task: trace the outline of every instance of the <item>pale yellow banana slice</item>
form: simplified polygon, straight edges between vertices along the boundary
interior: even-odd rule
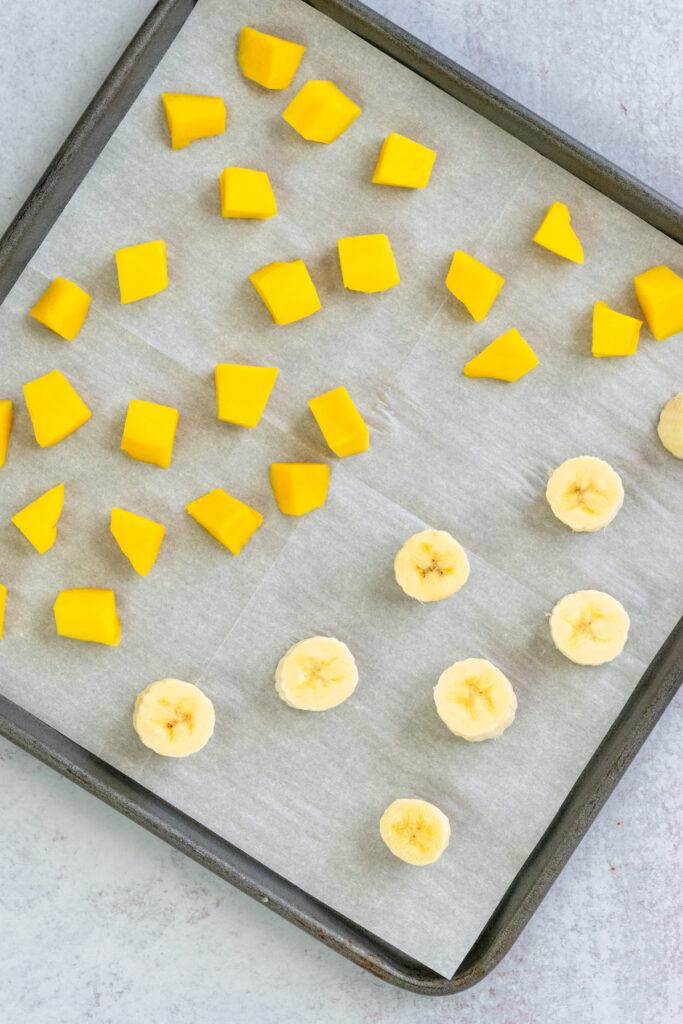
[[[152,683],[137,697],[133,718],[133,725],[142,742],[157,753],[168,757],[184,757],[199,751],[213,735],[215,718],[213,705],[209,698],[195,685],[174,678],[167,678]]]
[[[486,659],[470,658],[455,663],[442,673],[434,689],[434,698],[438,715],[450,730],[456,735],[470,741],[476,742],[499,737],[514,720],[517,707],[517,699],[511,683],[501,671]]]
[[[683,392],[671,398],[662,409],[658,425],[658,435],[664,447],[678,459],[683,459]]]
[[[352,653],[344,643],[332,637],[317,636],[296,643],[288,650],[278,664],[275,674],[275,688],[281,699],[291,707],[301,710],[322,711],[336,707],[346,700],[355,690],[358,680],[358,670]]]
[[[553,608],[549,622],[552,639],[557,649],[573,662],[583,665],[598,665],[611,661],[621,653],[626,642],[630,623],[629,616],[620,602],[608,594],[597,590],[585,590],[566,595]]]
[[[394,801],[386,808],[380,820],[380,835],[391,852],[406,863],[422,866],[432,863],[440,857],[448,845],[450,837],[450,824],[446,815],[438,808],[425,800],[402,798]]]
[[[396,580],[407,595],[421,602],[437,601],[448,597],[460,589],[468,579],[470,568],[466,553],[459,543],[446,531],[426,530],[409,537],[396,556],[394,566]]]
[[[546,496],[554,515],[576,532],[591,532],[603,528],[613,520],[623,503],[624,493],[621,479],[614,469],[604,460],[591,456],[581,456],[564,461],[552,474],[547,485]]]

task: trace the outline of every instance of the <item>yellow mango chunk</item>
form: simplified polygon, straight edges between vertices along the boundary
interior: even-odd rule
[[[330,474],[329,466],[321,463],[275,463],[270,466],[270,481],[275,498],[282,513],[292,515],[302,515],[324,504],[329,484]]]
[[[637,298],[649,327],[656,340],[662,340],[683,331],[683,279],[668,267],[663,264],[636,276],[634,282]]]
[[[584,260],[582,246],[570,223],[570,214],[566,205],[560,202],[553,202],[549,208],[539,228],[533,237],[533,241],[545,248],[575,263],[583,264]]]
[[[220,489],[216,489],[186,505],[187,512],[220,543],[237,555],[262,523],[263,517],[260,513]]]
[[[516,329],[512,328],[496,339],[473,359],[466,364],[463,370],[464,375],[471,378],[486,377],[512,382],[517,380],[536,366],[539,361],[532,349]]]
[[[176,93],[162,93],[162,100],[167,123],[170,132],[172,149],[177,150],[198,139],[222,134],[225,130],[226,120],[226,109],[222,97]]]
[[[369,446],[369,430],[344,386],[340,386],[309,401],[308,404],[329,447],[340,458],[366,451]]]
[[[217,400],[217,415],[220,420],[252,428],[256,426],[264,411],[279,372],[278,368],[232,364],[218,364],[215,369],[215,376]]]
[[[114,592],[110,589],[86,588],[77,588],[59,592],[54,605],[54,609],[57,631],[60,636],[113,646],[120,645],[121,625],[116,609]]]
[[[276,201],[266,172],[236,167],[226,167],[220,175],[220,189],[222,217],[229,218],[268,219],[277,213]]]
[[[362,112],[361,108],[336,87],[332,81],[312,80],[305,84],[283,112],[282,117],[289,124],[305,139],[322,143],[330,143],[340,136]]]
[[[8,399],[4,400],[0,400],[0,469],[5,464],[13,422],[13,405],[11,400]]]
[[[0,583],[0,640],[3,637],[4,623],[6,603],[7,587]]]
[[[383,142],[372,178],[372,183],[409,188],[423,188],[428,184],[436,155],[435,151],[400,134],[392,133]]]
[[[24,385],[23,391],[33,428],[36,441],[40,447],[49,447],[63,440],[89,420],[92,414],[70,383],[59,371],[55,370]]]
[[[11,521],[24,535],[38,552],[44,554],[55,542],[57,534],[56,525],[62,512],[64,499],[64,486],[62,482],[42,495],[13,516]]]
[[[111,512],[110,529],[121,550],[126,556],[135,570],[142,576],[146,576],[156,560],[165,534],[165,528],[162,524],[120,508],[112,508]]]
[[[632,317],[613,310],[603,301],[599,301],[594,304],[592,338],[592,352],[595,357],[621,356],[636,353],[642,321]]]
[[[163,240],[157,240],[116,250],[115,256],[117,268],[121,303],[126,304],[159,293],[167,287],[168,282],[165,244]]]
[[[299,259],[289,262],[273,262],[250,275],[249,279],[269,311],[275,323],[279,325],[286,325],[304,318],[319,310],[321,306],[314,284],[303,261]]]
[[[400,279],[388,237],[383,234],[344,237],[338,240],[338,249],[344,287],[350,290],[372,293],[386,290],[399,283]]]
[[[124,426],[121,447],[131,458],[167,469],[171,462],[174,439],[179,417],[178,411],[173,408],[144,400],[130,400]]]
[[[32,317],[66,340],[72,341],[83,324],[91,302],[91,297],[75,283],[60,277],[56,277],[30,311]]]
[[[238,62],[241,70],[245,77],[271,90],[280,90],[288,88],[298,67],[306,47],[282,38],[264,33],[245,25],[241,30],[238,48]]]
[[[446,286],[457,299],[463,303],[475,321],[480,322],[485,318],[503,285],[505,278],[463,251],[455,250],[446,281]]]

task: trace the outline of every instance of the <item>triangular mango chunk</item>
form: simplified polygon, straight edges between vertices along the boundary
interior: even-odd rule
[[[463,370],[464,375],[472,378],[485,377],[514,382],[539,364],[537,356],[516,329],[512,328],[496,339],[474,358],[466,364]]]
[[[147,575],[157,558],[165,533],[165,526],[147,518],[119,508],[112,508],[110,529],[120,548],[129,560],[136,572],[143,576]]]
[[[576,263],[583,264],[584,260],[582,246],[571,225],[570,213],[566,205],[560,202],[553,202],[549,208],[539,228],[533,237],[533,241],[545,248],[563,257]]]
[[[64,484],[61,483],[38,498],[16,514],[11,521],[24,535],[39,553],[44,553],[54,544],[57,535],[56,526],[62,511],[64,499]]]

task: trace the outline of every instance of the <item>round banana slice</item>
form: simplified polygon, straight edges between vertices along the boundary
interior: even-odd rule
[[[168,757],[184,757],[199,751],[208,742],[214,731],[215,716],[212,701],[195,685],[173,678],[168,678],[154,682],[137,696],[133,718],[133,725],[142,742],[157,753]]]
[[[683,459],[683,392],[671,398],[662,409],[658,425],[658,435],[664,447],[678,459]]]
[[[630,622],[629,617],[621,603],[607,593],[595,590],[585,590],[566,595],[553,608],[549,622],[552,639],[557,649],[573,662],[583,665],[598,665],[611,661],[621,653],[626,643]]]
[[[407,595],[421,602],[437,601],[448,597],[460,589],[468,579],[470,568],[466,553],[459,543],[446,531],[426,530],[409,537],[396,556],[394,566],[396,580]]]
[[[517,699],[511,683],[501,671],[486,659],[470,658],[455,663],[442,673],[434,689],[434,698],[438,715],[450,730],[456,735],[470,741],[476,742],[499,737],[514,720],[517,707]]]
[[[385,810],[380,820],[380,835],[391,852],[406,863],[422,866],[432,863],[438,859],[447,847],[450,839],[450,824],[446,815],[438,808],[425,800],[402,798],[394,801]]]
[[[547,485],[546,496],[554,515],[576,532],[592,532],[603,528],[612,521],[623,504],[624,493],[621,479],[614,469],[604,460],[591,456],[581,456],[564,461],[552,474]]]
[[[275,688],[281,699],[291,707],[302,710],[323,711],[341,705],[354,691],[358,681],[358,671],[353,655],[344,643],[332,637],[317,636],[299,642],[292,646],[279,662],[275,674]]]

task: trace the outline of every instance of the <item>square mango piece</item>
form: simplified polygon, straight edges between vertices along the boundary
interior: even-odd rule
[[[273,262],[250,275],[249,279],[269,311],[275,323],[279,325],[286,325],[307,317],[322,307],[313,282],[303,261],[299,259],[289,262]]]
[[[352,236],[339,239],[338,248],[344,287],[350,290],[372,293],[386,290],[401,282],[388,237],[382,233],[373,235]]]
[[[118,249],[115,254],[119,283],[121,303],[126,304],[158,293],[167,287],[168,282],[165,244],[163,239]]]
[[[539,245],[575,263],[583,264],[584,260],[582,246],[571,225],[570,213],[566,205],[560,202],[553,202],[549,208],[540,226],[533,237],[533,241]]]
[[[276,201],[266,172],[243,168],[227,167],[221,172],[220,179],[221,209],[223,218],[269,219],[277,213]]]
[[[487,377],[510,382],[516,381],[540,363],[537,356],[516,329],[512,328],[497,338],[473,359],[466,364],[463,370],[465,376],[473,378]]]
[[[392,133],[383,142],[372,178],[372,183],[409,188],[424,188],[428,184],[436,155],[435,151],[400,134]]]
[[[6,601],[7,590],[6,586],[0,583],[0,641],[3,636]]]
[[[215,369],[215,375],[217,402],[217,415],[220,420],[251,428],[256,426],[264,411],[279,372],[278,368],[232,364],[218,364]]]
[[[463,303],[475,321],[479,322],[483,320],[489,311],[504,283],[505,278],[463,251],[455,251],[446,280],[446,286],[457,299]]]
[[[221,489],[215,489],[185,506],[188,513],[220,543],[231,551],[234,555],[238,554],[257,529],[261,526],[264,517],[258,512]]]
[[[138,400],[130,400],[127,412],[121,445],[121,449],[134,459],[166,468],[170,465],[174,441],[179,415],[176,409],[148,401]]]
[[[226,109],[222,97],[176,93],[162,93],[162,100],[167,123],[171,138],[171,146],[173,150],[186,147],[190,143],[196,140],[221,134],[225,131],[226,119]]]
[[[597,357],[622,356],[636,353],[642,321],[632,317],[613,310],[603,301],[599,301],[594,304],[592,335],[592,354]]]
[[[369,430],[347,391],[345,387],[340,386],[309,401],[308,404],[329,447],[340,458],[366,451],[369,446]]]
[[[634,277],[634,284],[637,298],[649,327],[656,340],[662,340],[683,331],[683,279],[668,267],[664,265],[660,265]]]
[[[66,340],[72,341],[83,324],[91,302],[91,297],[76,284],[61,277],[56,277],[30,311],[32,317]]]
[[[362,112],[361,108],[350,99],[329,80],[311,80],[305,84],[283,112],[282,118],[306,140],[324,143],[330,143],[340,136]]]
[[[121,625],[116,609],[114,592],[109,589],[87,588],[77,588],[60,592],[54,604],[54,609],[57,631],[60,636],[113,646],[120,645]]]
[[[13,422],[13,404],[10,399],[0,400],[0,469],[5,464]]]
[[[42,447],[49,447],[61,441],[88,421],[92,414],[70,383],[59,371],[55,370],[22,386],[37,444]]]
[[[245,77],[268,89],[279,90],[288,88],[298,67],[306,47],[302,45],[244,26],[241,31],[238,48],[238,62],[241,70]]]
[[[330,476],[329,465],[322,463],[275,463],[270,466],[270,480],[272,489],[280,511],[285,514],[299,516],[323,505],[326,499]]]

